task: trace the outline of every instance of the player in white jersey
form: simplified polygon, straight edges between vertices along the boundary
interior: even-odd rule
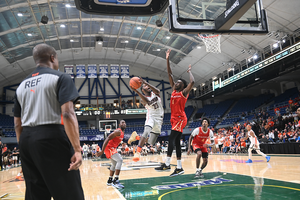
[[[147,109],[147,113],[143,135],[140,138],[139,143],[137,149],[137,151],[134,156],[133,161],[137,162],[139,159],[141,150],[147,139],[150,134],[150,136],[148,140],[149,145],[154,145],[158,137],[161,133],[161,129],[163,121],[164,111],[161,101],[160,94],[160,90],[154,86],[150,84],[141,78],[140,78],[142,82],[142,87],[141,89],[142,93],[141,93],[135,89],[132,88],[140,97],[142,99],[142,103],[145,107]],[[129,144],[134,141],[136,140],[136,136],[137,136],[136,132],[133,132],[128,142]]]
[[[250,145],[248,151],[249,159],[245,162],[248,163],[252,163],[251,156],[252,158],[252,151],[253,149],[260,155],[266,158],[268,163],[270,159],[270,156],[265,155],[265,154],[260,151],[259,141],[258,141],[256,136],[254,132],[251,128],[252,128],[251,125],[247,125],[246,127],[247,131],[248,131],[247,136],[245,140],[249,138],[250,142]]]

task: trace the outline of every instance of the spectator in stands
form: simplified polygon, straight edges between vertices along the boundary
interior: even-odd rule
[[[275,128],[274,133],[274,137],[276,141],[278,138],[278,136],[279,132],[277,128]]]
[[[123,110],[125,107],[125,100],[123,98],[121,106]]]
[[[262,138],[260,140],[261,143],[268,143],[268,139],[264,136],[266,135],[262,135]]]
[[[296,137],[296,142],[300,142],[300,135],[298,135],[297,139]]]
[[[230,148],[230,143],[229,138],[226,137],[225,140],[223,147],[223,151],[221,152],[226,153],[227,153],[227,152]]]
[[[149,150],[148,149],[146,145],[147,144],[145,144],[142,149],[141,154],[141,155],[146,156],[147,155]]]
[[[83,152],[83,158],[86,159],[87,159],[88,151],[88,146],[84,143],[82,148]]]
[[[291,109],[293,104],[293,101],[290,97],[290,100],[288,101],[290,109]]]
[[[276,131],[273,130],[269,132],[268,135],[270,139],[274,140],[275,139],[274,132]]]
[[[266,135],[266,137],[268,141],[268,143],[274,143],[274,140],[273,139],[268,136],[270,135]]]
[[[87,154],[88,158],[92,158],[92,145],[91,147],[88,143],[88,156]]]
[[[17,147],[14,147],[13,151],[12,152],[12,162],[13,160],[12,166],[13,166],[17,167],[17,163],[19,151],[18,152]]]
[[[296,133],[287,140],[290,142],[296,142],[297,138],[298,138],[298,134]]]

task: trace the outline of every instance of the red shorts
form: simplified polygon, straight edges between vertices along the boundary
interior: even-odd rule
[[[117,149],[118,148],[110,147],[106,147],[104,151],[105,154],[108,159],[110,159],[112,155],[116,154],[117,152],[118,154]]]
[[[177,131],[182,133],[183,132],[183,128],[186,126],[187,122],[187,118],[171,118],[170,123],[171,121],[172,129],[172,130]]]
[[[202,151],[200,152],[207,153],[208,152],[206,147],[203,146],[203,143],[202,145],[196,144],[192,144],[193,150],[196,151],[194,150],[199,149]]]

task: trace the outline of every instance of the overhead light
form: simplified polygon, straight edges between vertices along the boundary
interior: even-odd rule
[[[282,43],[285,43],[287,41],[284,39],[283,38]]]
[[[166,39],[170,39],[170,36],[166,36]]]
[[[275,48],[279,47],[278,46],[278,43],[274,43],[273,46]]]
[[[104,28],[102,27],[101,26],[100,31],[104,31]]]
[[[214,80],[218,78],[215,76],[211,78],[213,79],[211,80]]]
[[[61,28],[65,28],[66,26],[63,24],[60,25]]]
[[[22,17],[24,15],[21,13],[16,14],[20,17]]]
[[[70,4],[66,4],[65,7],[70,8],[72,6]]]
[[[205,86],[205,83],[202,83],[201,86]]]
[[[198,89],[195,87],[192,89],[195,91]]]
[[[251,58],[248,58],[248,62],[251,62]]]
[[[201,49],[201,46],[198,45],[196,48],[199,49]]]
[[[72,39],[70,39],[70,42],[74,42],[74,40]]]
[[[255,59],[259,58],[258,57],[256,54],[252,57]]]
[[[102,44],[102,41],[100,41],[96,42],[100,45]]]
[[[139,30],[143,29],[141,27],[137,27],[138,31]]]
[[[161,51],[161,49],[156,49],[156,51]]]
[[[260,80],[260,78],[255,78],[255,82],[256,81]]]
[[[29,36],[32,36],[32,34],[30,33],[26,34]]]
[[[126,40],[125,39],[124,43],[128,43],[130,41]]]

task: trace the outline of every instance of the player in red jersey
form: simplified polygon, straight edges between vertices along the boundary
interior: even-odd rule
[[[210,122],[207,118],[203,118],[202,121],[202,127],[195,128],[191,135],[189,139],[188,147],[188,151],[187,153],[188,155],[192,152],[191,147],[191,141],[194,152],[197,154],[196,161],[196,169],[197,167],[196,173],[194,178],[202,178],[205,176],[202,174],[202,170],[207,166],[208,160],[208,154],[207,147],[214,145],[214,137],[213,132],[212,130],[208,128]],[[211,143],[212,144],[206,144],[207,139],[209,139],[210,137]],[[200,170],[200,162],[202,156],[203,162]]]
[[[121,156],[117,151],[117,148],[119,144],[120,144],[124,137],[124,131],[126,127],[126,124],[124,120],[121,120],[119,124],[119,128],[117,129],[106,138],[103,144],[102,150],[95,155],[100,156],[101,156],[104,152],[107,158],[110,159],[112,164],[110,168],[110,173],[109,178],[107,182],[107,185],[111,185],[119,189],[125,187],[119,183],[119,175],[120,173],[123,160]],[[113,178],[114,174],[115,176],[114,181]]]
[[[166,170],[170,170],[170,165],[171,157],[173,150],[175,144],[176,148],[177,166],[174,171],[170,176],[172,177],[185,173],[182,167],[181,158],[181,150],[180,141],[182,134],[183,129],[187,123],[187,118],[184,110],[187,99],[189,94],[193,87],[195,81],[193,76],[191,72],[191,65],[189,65],[187,72],[190,78],[190,83],[187,85],[186,81],[180,78],[176,83],[174,82],[172,72],[170,67],[169,58],[171,50],[170,49],[166,52],[167,68],[169,77],[169,81],[173,91],[171,97],[170,101],[171,115],[171,122],[172,128],[171,133],[169,137],[166,163],[164,163],[159,167],[154,169],[159,171]]]

